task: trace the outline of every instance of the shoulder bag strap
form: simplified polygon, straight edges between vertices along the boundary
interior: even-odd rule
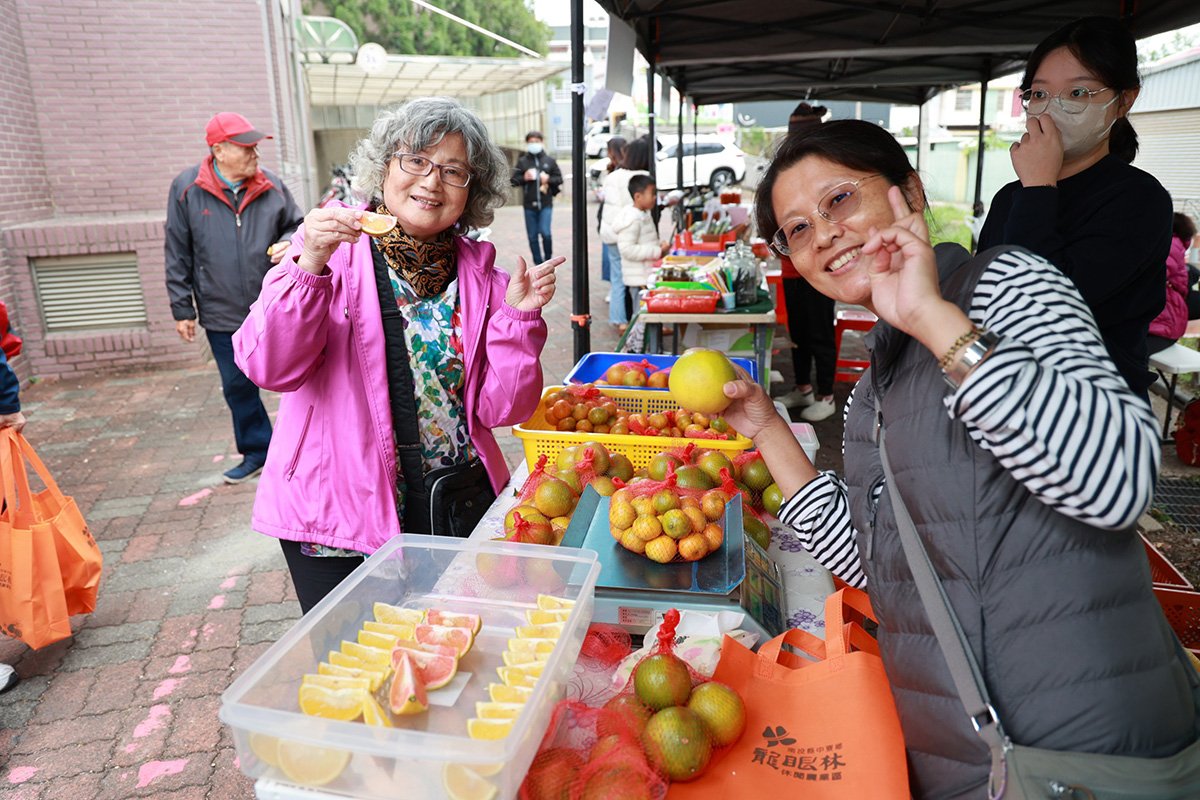
[[[879,451],[902,547],[921,600],[947,664],[961,702],[973,727],[990,749],[992,758],[991,784],[988,797],[997,798],[1003,796],[1006,771],[1006,755],[1012,746],[989,699],[980,671],[942,585],[934,569],[898,488],[887,457],[883,422],[881,414],[878,418],[878,439]]]
[[[372,241],[371,248],[374,273],[379,299],[384,333],[389,400],[401,471],[410,487],[418,491],[423,490],[424,466],[421,456],[414,383],[404,333],[404,324],[388,274],[387,265],[382,254]]]

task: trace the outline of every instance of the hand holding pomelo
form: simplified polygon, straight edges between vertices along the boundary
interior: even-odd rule
[[[690,411],[709,415],[721,413],[731,402],[724,392],[724,384],[738,379],[733,365],[723,353],[712,349],[695,348],[682,355],[671,369],[668,381],[669,391],[675,401]]]

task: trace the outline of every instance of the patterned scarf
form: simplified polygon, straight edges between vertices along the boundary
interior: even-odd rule
[[[417,241],[398,226],[384,236],[376,237],[375,241],[387,264],[412,287],[413,291],[421,298],[428,298],[440,295],[456,276],[456,250],[453,229],[448,229],[429,242]],[[382,202],[375,211],[381,214],[391,214]]]

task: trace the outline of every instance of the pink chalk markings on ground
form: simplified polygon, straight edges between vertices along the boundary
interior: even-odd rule
[[[170,707],[165,704],[157,704],[150,708],[147,718],[137,725],[133,733],[134,738],[142,738],[163,727],[171,715]]]
[[[225,456],[223,455],[214,455],[212,461],[213,463],[217,463],[223,460],[224,460]]]
[[[214,595],[207,607],[210,610],[216,610],[224,607],[226,598],[224,594]]]
[[[26,782],[38,772],[40,768],[29,766],[24,766],[20,767],[16,767],[10,770],[7,779],[10,784],[18,784]]]
[[[153,761],[145,763],[139,768],[137,788],[142,788],[160,777],[177,774],[183,771],[188,763],[188,759],[178,759],[169,761]]]
[[[219,588],[223,590],[229,590],[233,589],[236,585],[237,581],[237,576],[227,577],[220,585]]]
[[[172,667],[168,670],[169,674],[177,674],[189,671],[190,669],[190,657],[186,655],[180,655],[176,660]]]
[[[211,488],[205,488],[191,495],[182,498],[178,503],[179,506],[190,506],[195,505],[201,500],[214,493]]]
[[[179,679],[165,679],[155,688],[152,699],[157,700],[170,694],[183,682]]]

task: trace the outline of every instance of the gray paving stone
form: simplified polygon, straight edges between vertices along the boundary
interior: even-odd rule
[[[185,558],[166,558],[136,562],[129,564],[115,564],[109,573],[108,582],[108,590],[116,592],[122,592],[177,584],[183,575],[187,575],[188,563]]]
[[[76,647],[71,649],[63,660],[61,668],[65,671],[93,668],[104,665],[124,663],[133,660],[144,660],[148,656],[153,640],[148,638],[143,640],[118,642],[111,645],[92,647]]]
[[[299,604],[294,601],[247,607],[244,614],[244,624],[255,624],[268,621],[285,620],[293,622],[301,618]]]
[[[143,514],[154,499],[152,495],[135,496],[96,501],[88,511],[87,516],[88,520],[97,520],[128,516],[134,516]]]
[[[240,644],[254,644],[264,642],[276,642],[298,621],[299,617],[288,620],[269,620],[257,623],[243,624],[240,640]]]
[[[117,643],[151,639],[159,632],[160,622],[156,621],[145,621],[92,628],[87,626],[76,634],[76,643],[78,647],[85,647],[105,646]]]

